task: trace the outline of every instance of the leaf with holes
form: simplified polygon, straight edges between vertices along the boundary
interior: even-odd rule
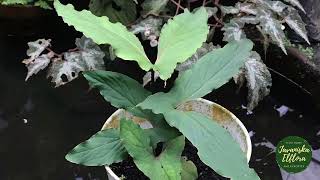
[[[77,38],[75,43],[79,51],[73,52],[74,53],[78,53],[81,60],[82,61],[86,64],[86,68],[85,66],[86,71],[95,70],[101,70],[105,68],[103,59],[105,55],[97,44],[96,44],[89,38],[87,38],[84,36],[80,38]]]
[[[71,162],[87,166],[95,166],[110,165],[113,163],[117,163],[123,161],[127,157],[127,153],[125,148],[120,138],[120,134],[118,129],[109,129],[100,131],[84,142],[78,145],[66,155],[66,159]]]
[[[199,47],[201,47],[202,43],[206,40],[209,29],[207,23],[208,18],[208,14],[204,8],[201,8],[194,13],[190,13],[186,8],[185,12],[175,17],[163,26],[159,40],[158,51],[158,56],[153,68],[156,71],[158,71],[162,80],[166,80],[171,77],[171,75],[176,67],[177,63],[181,63],[185,61],[194,54]]]
[[[51,52],[50,52],[46,54],[43,54],[40,56],[36,58],[32,61],[26,61],[25,63],[28,70],[27,76],[25,80],[26,82],[33,74],[37,74],[39,71],[44,69],[48,66],[51,61],[51,58],[55,55]]]
[[[236,21],[232,20],[228,23],[226,23],[222,29],[224,32],[225,30],[224,34],[223,41],[230,42],[235,40],[238,41],[242,39],[245,39],[246,37],[244,30],[242,28],[244,27],[244,23],[240,22],[242,21]]]
[[[93,15],[90,11],[84,10],[79,12],[75,10],[71,4],[67,5],[63,5],[57,0],[54,3],[55,8],[59,16],[63,17],[63,19],[66,23],[75,27],[75,29],[81,32],[87,37],[92,39],[95,43],[100,44],[110,44],[115,51],[115,55],[120,58],[124,60],[136,61],[143,70],[147,71],[151,69],[152,65],[147,57],[141,44],[138,38],[132,33],[127,30],[125,26],[119,23],[114,23],[110,22],[108,18],[104,16],[100,17]]]
[[[183,136],[180,136],[166,143],[164,149],[158,157],[154,156],[152,147],[150,139],[144,131],[140,127],[130,120],[121,119],[120,124],[120,136],[123,141],[125,147],[128,152],[132,158],[137,167],[148,177],[153,180],[181,180],[181,162],[180,160],[182,151],[184,150],[185,140]]]
[[[81,61],[78,53],[74,54],[75,53],[65,53],[63,57],[67,60],[64,60],[60,58],[54,58],[50,66],[47,74],[47,78],[52,78],[52,82],[55,83],[55,87],[58,87],[67,83],[77,78],[79,73],[83,71],[85,71],[85,64]]]
[[[135,21],[137,13],[136,10],[136,3],[131,0],[91,0],[89,6],[89,10],[94,14],[97,16],[107,16],[110,20],[112,23],[120,22],[123,24],[127,25]]]
[[[77,78],[79,73],[83,71],[88,71],[95,70],[104,69],[104,62],[103,58],[105,55],[101,50],[98,45],[97,45],[90,39],[83,37],[80,39],[76,39],[77,51],[65,52],[63,55],[63,59],[59,58],[54,58],[48,71],[47,78],[52,77],[52,82],[56,83],[56,87],[63,85]]]
[[[23,61],[24,64],[27,64],[33,61],[38,57],[39,57],[41,53],[43,53],[46,49],[48,47],[52,44],[50,44],[51,40],[50,39],[46,40],[47,39],[39,39],[33,42],[28,42],[28,45],[29,47],[27,51],[27,56],[28,54],[29,58],[24,60]]]
[[[261,28],[262,32],[269,35],[274,42],[278,44],[278,45],[282,50],[286,55],[287,53],[284,44],[284,39],[285,41],[286,37],[282,29],[281,28],[281,22],[274,18],[272,13],[270,10],[266,9],[259,9],[257,17],[259,18]]]

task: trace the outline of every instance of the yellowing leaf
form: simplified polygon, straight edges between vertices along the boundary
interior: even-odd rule
[[[161,79],[166,80],[170,78],[177,64],[185,61],[195,53],[197,49],[201,47],[203,42],[206,40],[209,29],[207,25],[208,14],[204,8],[201,8],[194,13],[191,13],[187,10],[183,13],[175,17],[166,24],[163,28],[160,35],[157,60],[153,68],[154,70],[159,72]]]
[[[110,44],[115,51],[116,56],[125,60],[136,61],[143,70],[148,71],[152,66],[144,51],[143,47],[140,42],[138,38],[132,33],[127,30],[125,26],[119,23],[114,23],[110,22],[108,18],[104,16],[100,17],[93,15],[90,11],[84,10],[79,12],[75,10],[71,4],[65,5],[62,4],[57,0],[54,2],[54,6],[59,16],[61,16],[65,22],[71,26],[74,26],[76,30],[82,32],[85,36],[90,38],[98,44]]]

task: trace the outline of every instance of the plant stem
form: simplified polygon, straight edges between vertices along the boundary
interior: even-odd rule
[[[175,15],[177,15],[179,12],[179,8],[181,1],[181,0],[178,1],[179,6],[177,6]]]
[[[47,51],[51,52],[56,56],[60,58],[62,58],[62,54],[59,54],[55,52],[51,49],[47,47],[46,50],[49,50]]]
[[[205,6],[207,2],[205,1],[207,0],[203,0],[203,5],[201,6]]]
[[[179,3],[178,3],[174,0],[169,0],[177,6],[177,8],[183,9],[181,10],[184,10],[184,7],[181,6],[180,3],[181,0],[179,0]]]

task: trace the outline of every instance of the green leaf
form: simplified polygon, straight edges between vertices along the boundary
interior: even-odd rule
[[[98,89],[105,100],[111,103],[114,107],[126,109],[128,111],[139,117],[146,118],[151,122],[154,127],[158,127],[163,126],[162,115],[156,115],[148,110],[144,110],[135,106],[144,100],[152,93],[143,88],[141,84],[135,80],[127,76],[120,73],[108,71],[104,71],[98,70],[100,71],[90,71],[82,73],[89,83],[90,87]]]
[[[223,48],[214,50],[208,53],[204,56],[188,70],[183,73],[179,76],[175,82],[174,87],[167,93],[157,93],[148,97],[145,101],[138,105],[144,109],[152,109],[153,112],[157,114],[160,113],[167,112],[174,108],[181,103],[190,100],[196,99],[204,96],[209,93],[213,90],[218,88],[224,84],[235,75],[244,64],[246,60],[249,56],[253,45],[250,40],[240,40],[229,43]]]
[[[138,38],[132,33],[127,30],[126,27],[119,23],[111,23],[107,17],[98,17],[94,15],[89,11],[85,10],[79,12],[75,10],[71,4],[65,5],[62,4],[57,0],[54,2],[54,6],[59,16],[63,17],[64,22],[70,25],[75,27],[75,29],[83,33],[86,37],[92,38],[91,39],[98,44],[110,44],[115,51],[116,56],[125,60],[136,61],[143,70],[149,71],[152,66],[144,51],[143,47],[140,42]]]
[[[89,166],[95,166],[110,165],[114,163],[120,162],[127,157],[127,154],[124,145],[120,139],[120,135],[119,130],[113,129],[101,130],[86,141],[78,145],[71,151],[66,155],[66,159],[71,162],[78,164]]]
[[[36,6],[42,7],[40,8],[52,10],[52,9],[51,5],[53,4],[48,4],[50,3],[44,0],[40,0],[34,3],[35,7]]]
[[[163,142],[167,142],[172,139],[176,138],[177,136],[182,135],[176,129],[171,127],[168,125],[167,125],[168,127],[155,128],[145,129],[145,133],[150,137],[151,144],[154,149],[156,147],[158,143]]]
[[[206,40],[209,29],[207,25],[208,15],[205,8],[201,8],[194,13],[191,13],[187,10],[183,13],[175,17],[163,26],[160,36],[158,48],[158,53],[157,60],[153,68],[154,70],[159,72],[161,79],[166,80],[170,77],[174,70],[177,64],[185,61],[195,53],[197,49],[201,47],[202,43]]]
[[[188,160],[187,159],[186,157],[182,157],[181,160],[182,166],[181,179],[184,180],[195,180],[199,177],[198,176],[197,168],[192,161]]]
[[[163,152],[157,157],[154,156],[152,147],[150,143],[151,143],[149,136],[137,125],[131,121],[122,119],[120,122],[120,135],[125,147],[139,169],[147,176],[152,180],[180,180],[181,178],[180,171],[181,173],[181,162],[180,160],[182,151],[183,151],[185,143],[184,137],[180,136],[172,140],[167,143]]]
[[[163,11],[164,11],[166,6],[168,2],[168,0],[145,0],[142,4],[142,16],[145,17],[149,15],[153,15],[157,16]]]
[[[221,48],[218,46],[214,46],[212,42],[210,43],[203,43],[203,45],[199,48],[197,49],[196,53],[195,53],[189,58],[184,62],[179,64],[178,65],[175,70],[179,71],[179,74],[191,68],[193,65],[194,64],[205,55],[215,49]]]
[[[120,73],[108,71],[91,71],[83,73],[85,77],[89,83],[90,87],[100,89],[100,94],[104,97],[106,101],[110,102],[113,106],[118,108],[129,109],[134,107],[145,99],[151,93],[143,88],[137,81],[127,76]]]
[[[237,180],[258,180],[259,178],[253,169],[250,169],[247,161],[245,153],[241,150],[240,146],[232,137],[229,132],[213,120],[202,114],[195,112],[184,112],[176,110],[173,110],[164,114],[166,121],[172,126],[177,128],[198,150],[198,154],[202,162],[203,162],[214,170],[219,174],[225,177]]]
[[[32,2],[32,0],[4,0],[0,2],[2,3],[0,4],[7,5],[13,5],[18,4],[23,5],[27,5],[27,4]]]
[[[89,9],[94,15],[99,16],[107,16],[110,20],[112,23],[120,22],[123,24],[127,25],[135,21],[137,13],[136,10],[136,5],[134,1],[128,0],[91,0],[89,5]],[[113,7],[115,6],[119,7],[116,9]]]

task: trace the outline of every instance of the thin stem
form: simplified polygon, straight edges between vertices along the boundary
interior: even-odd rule
[[[69,49],[68,52],[75,52],[81,50],[78,48],[72,48],[74,49]]]
[[[49,50],[47,51],[51,52],[56,56],[60,58],[62,58],[62,54],[59,54],[55,52],[51,49],[47,47],[46,50]]]
[[[178,1],[179,6],[177,5],[175,16],[176,15],[179,13],[179,8],[181,1],[181,0]]]
[[[220,19],[215,15],[213,16],[216,21],[222,25],[224,25],[224,21],[223,23],[222,19]]]
[[[183,10],[184,10],[184,7],[181,6],[179,2],[178,4],[175,0],[169,0],[176,5],[178,7]],[[181,0],[178,1],[180,2]]]
[[[312,93],[307,90],[297,83],[284,75],[277,71],[269,67],[268,68],[269,70],[278,75],[284,78],[288,81],[294,85],[298,87],[306,93],[310,95],[312,95]]]
[[[207,2],[205,1],[207,0],[203,0],[203,2],[202,6],[205,6]]]

